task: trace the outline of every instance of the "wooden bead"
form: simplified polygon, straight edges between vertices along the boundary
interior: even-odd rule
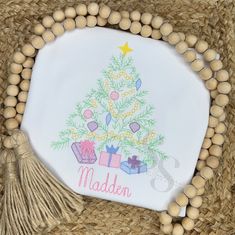
[[[93,2],[89,4],[87,8],[89,14],[93,16],[96,16],[98,14],[99,10],[99,5],[97,3]]]
[[[70,31],[74,30],[76,26],[75,21],[73,19],[69,18],[67,20],[66,18],[63,24],[65,29],[65,30]]]
[[[100,16],[98,16],[97,19],[97,25],[101,26],[105,26],[107,23],[107,19],[103,18]]]
[[[22,73],[21,72],[23,68],[21,64],[13,63],[10,65],[10,69],[11,73],[16,74]]]
[[[55,23],[54,19],[50,16],[45,16],[42,21],[43,26],[46,28],[51,28],[51,26]]]
[[[220,93],[216,90],[212,90],[210,93],[211,98],[213,99],[217,98],[215,97]]]
[[[19,124],[20,122],[21,124],[23,117],[23,115],[18,113],[15,117],[15,118]]]
[[[221,122],[224,122],[226,118],[226,113],[225,112],[217,119]]]
[[[74,7],[67,7],[65,10],[65,17],[70,18],[75,18],[76,16],[76,11]]]
[[[188,207],[187,208],[187,216],[193,220],[197,219],[199,216],[199,210],[196,208],[190,206]]]
[[[16,112],[15,108],[11,107],[6,107],[4,110],[3,114],[4,118],[8,119],[11,118],[15,117],[16,113]]]
[[[20,52],[15,52],[13,56],[13,59],[15,63],[21,64],[25,61],[26,57],[24,56],[25,55]]]
[[[191,50],[187,50],[183,55],[186,62],[191,62],[195,60],[196,59],[196,55],[195,51]]]
[[[122,18],[120,22],[119,21],[119,25],[120,29],[124,30],[128,30],[131,26],[131,20],[127,18]]]
[[[217,133],[222,134],[226,131],[226,127],[224,123],[222,122],[221,122],[216,126],[215,131]]]
[[[218,60],[216,59],[210,62],[210,66],[213,71],[220,71],[218,70],[222,69],[223,65],[221,61],[222,60]]]
[[[174,216],[178,216],[180,212],[180,206],[175,202],[171,202],[168,206],[168,211],[169,215]]]
[[[8,86],[6,91],[7,95],[12,96],[17,96],[19,92],[19,90],[18,86],[14,85],[10,85]]]
[[[211,116],[212,114],[214,117],[218,117],[222,115],[224,111],[223,112],[223,108],[217,105],[212,105],[210,109]]]
[[[22,91],[20,92],[19,92],[18,96],[18,100],[21,102],[26,102],[27,101],[28,93],[29,92]]]
[[[130,13],[130,17],[132,21],[140,21],[141,17],[141,16],[140,12],[135,10],[136,11],[134,11]]]
[[[61,36],[64,32],[64,28],[61,23],[55,23],[52,27],[52,32],[53,32],[55,36]]]
[[[120,20],[121,20],[121,16],[119,12],[115,11],[112,11],[109,16],[108,21],[108,23],[112,25],[119,24]]]
[[[212,116],[210,116],[209,119],[208,126],[212,128],[215,128],[217,126],[219,121],[218,120],[218,119]]]
[[[164,232],[164,234],[171,234],[171,233],[173,229],[173,225],[171,224],[167,224],[169,225],[161,225],[160,229],[162,229],[160,230]]]
[[[168,41],[171,45],[175,45],[180,41],[180,37],[179,36],[176,32],[172,32],[168,37]]]
[[[225,70],[221,70],[217,72],[216,75],[216,79],[221,82],[227,81],[229,79],[229,75],[227,71]]]
[[[194,208],[199,208],[202,204],[202,197],[200,196],[195,196],[195,197],[190,199],[190,202],[191,206],[196,207]]]
[[[62,22],[65,18],[65,13],[61,10],[57,10],[53,13],[53,17],[56,22]]]
[[[199,159],[204,160],[209,156],[209,151],[206,149],[201,149],[199,156]]]
[[[209,90],[215,90],[217,88],[217,84],[218,84],[217,80],[213,78],[212,78],[208,80],[207,80],[205,84],[206,88]]]
[[[229,102],[229,97],[228,96],[223,94],[219,94],[215,99],[215,103],[220,106],[222,106],[222,107],[227,105]]]
[[[159,29],[163,23],[163,18],[159,16],[154,16],[152,19],[151,24],[154,29]]]
[[[6,129],[11,130],[13,130],[17,128],[18,127],[18,123],[16,119],[14,118],[9,118],[11,119],[7,119],[5,122],[5,125]]]
[[[87,14],[87,6],[84,4],[78,4],[77,8],[76,6],[76,11],[79,16],[86,16]]]
[[[32,69],[31,69],[26,68],[22,70],[21,75],[23,79],[30,79],[32,74]]]
[[[45,42],[41,36],[35,36],[32,40],[31,42],[34,48],[39,49],[43,48],[43,47],[45,44]]]
[[[194,222],[191,218],[185,217],[182,221],[182,225],[185,230],[188,231],[192,230],[194,227]]]
[[[211,49],[207,49],[204,53],[203,55],[205,60],[209,62],[215,59],[216,59],[217,53],[215,50]]]
[[[7,107],[15,107],[17,103],[17,101],[16,97],[12,96],[7,96],[4,101],[4,105]]]
[[[184,33],[180,32],[178,32],[178,34],[180,38],[181,41],[185,41],[186,36],[185,35]]]
[[[213,74],[212,70],[209,68],[206,67],[202,69],[199,73],[200,78],[204,80],[207,80],[211,78]]]
[[[222,145],[224,143],[224,139],[223,135],[219,134],[215,134],[212,138],[212,143],[218,145]]]
[[[217,157],[212,156],[208,157],[208,159],[206,160],[206,164],[210,167],[214,169],[218,167],[219,165],[219,161]]]
[[[84,28],[86,25],[87,21],[85,17],[83,16],[77,16],[75,20],[76,23],[76,27],[79,28]]]
[[[220,157],[222,154],[222,150],[221,146],[216,145],[212,145],[209,150],[210,155],[217,156],[215,157]]]
[[[25,103],[21,102],[16,105],[16,109],[17,113],[22,114],[24,113],[25,107]]]
[[[181,54],[185,53],[188,48],[187,43],[183,41],[180,41],[180,42],[176,44],[175,48],[177,52]]]
[[[200,40],[198,41],[197,42],[195,46],[195,50],[196,48],[197,52],[201,53],[205,52],[208,48],[208,43],[206,41]]]
[[[95,27],[97,23],[97,18],[95,16],[89,15],[87,17],[87,26],[90,27]]]
[[[205,187],[203,187],[197,190],[197,196],[200,196],[204,194],[205,192]]]
[[[129,18],[130,16],[129,12],[127,11],[121,11],[120,13],[122,18]]]
[[[6,136],[3,141],[3,143],[4,147],[9,149],[13,148],[12,139],[11,141],[11,136]]]
[[[150,24],[153,17],[152,14],[148,13],[143,13],[141,16],[141,22],[145,25],[149,25]]]
[[[174,224],[173,228],[172,235],[184,235],[184,229],[182,225],[177,223],[175,224]]]
[[[164,36],[168,36],[173,30],[173,29],[172,25],[168,23],[165,23],[161,25],[160,30],[161,34]]]
[[[34,33],[37,35],[42,35],[45,30],[44,26],[43,25],[39,23],[40,24],[37,24],[34,28]]]
[[[199,172],[206,164],[204,160],[198,160],[196,166],[196,168]]]
[[[160,39],[162,36],[160,32],[160,30],[155,29],[153,30],[152,31],[151,37],[156,40]]]
[[[206,134],[206,135],[207,138],[211,138],[214,134],[214,129],[209,127],[208,128]],[[206,149],[205,151],[207,151]]]
[[[188,185],[184,188],[184,192],[188,198],[193,198],[196,194],[196,188],[192,185]]]
[[[140,23],[141,22],[135,21],[131,23],[130,30],[131,33],[136,34],[140,33],[142,27]]]
[[[207,180],[212,178],[214,174],[212,169],[209,167],[206,166],[200,170],[200,174],[203,178]]]
[[[197,37],[194,35],[187,35],[185,40],[189,47],[191,47],[191,48],[195,46],[193,45],[195,45],[197,41]]]
[[[204,64],[202,60],[201,59],[197,59],[195,60],[191,63],[191,67],[193,71],[198,72],[204,68]]]
[[[160,223],[164,225],[171,224],[172,220],[172,217],[168,214],[165,212],[161,212],[159,217]]]
[[[145,37],[149,37],[152,33],[152,28],[148,25],[143,25],[143,26],[140,33],[141,35],[141,36]]]
[[[207,149],[211,146],[212,143],[210,138],[205,138],[202,145],[202,148]]]
[[[25,56],[29,56],[29,57],[34,55],[35,51],[35,48],[30,44],[26,44],[22,47],[22,51]]]
[[[101,6],[99,10],[99,14],[102,18],[107,19],[109,16],[111,12],[111,11],[110,7],[109,7],[105,5],[103,6]]]
[[[180,193],[176,198],[176,203],[181,207],[183,207],[187,205],[188,203],[188,198],[184,193]]]
[[[20,87],[22,91],[28,91],[30,86],[30,84],[29,80],[24,80],[20,83]]]
[[[200,176],[194,176],[192,180],[192,184],[198,189],[205,186],[205,180]]]
[[[51,42],[55,40],[55,35],[49,30],[45,31],[42,35],[42,37],[46,43],[47,43]]]
[[[223,94],[227,94],[231,91],[231,87],[230,83],[226,82],[221,82],[220,84],[219,82],[217,89],[219,93]]]

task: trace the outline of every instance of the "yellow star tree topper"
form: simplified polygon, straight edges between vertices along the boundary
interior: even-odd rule
[[[129,47],[128,42],[125,43],[125,44],[119,47],[122,52],[124,56],[128,53],[132,51],[133,51],[133,49]]]

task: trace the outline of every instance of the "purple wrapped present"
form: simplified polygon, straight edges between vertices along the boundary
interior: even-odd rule
[[[94,142],[87,140],[83,141],[73,143],[71,147],[79,163],[88,164],[94,164],[97,159],[94,148]]]
[[[126,161],[122,162],[120,168],[125,172],[128,174],[138,174],[142,173],[147,172],[147,164],[139,160],[137,160],[137,155],[136,157],[135,155],[130,158],[128,158],[128,161]]]

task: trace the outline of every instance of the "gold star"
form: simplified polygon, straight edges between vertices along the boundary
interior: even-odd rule
[[[127,41],[125,44],[119,47],[122,52],[124,56],[128,53],[132,51],[133,51],[133,49],[129,47]]]

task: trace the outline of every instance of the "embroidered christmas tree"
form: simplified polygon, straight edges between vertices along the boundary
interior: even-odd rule
[[[126,43],[122,46],[118,48],[122,51],[119,55],[112,57],[109,65],[102,72],[102,77],[97,80],[96,86],[89,91],[84,100],[76,105],[74,112],[69,115],[66,124],[67,128],[59,133],[59,140],[52,142],[53,149],[61,149],[72,145],[72,149],[74,153],[82,157],[86,155],[86,160],[77,159],[84,163],[94,163],[99,155],[105,160],[105,152],[109,155],[116,154],[118,161],[125,160],[134,167],[140,161],[145,163],[148,167],[152,167],[156,162],[157,156],[164,160],[167,156],[158,148],[164,142],[164,137],[156,132],[156,121],[153,117],[154,107],[146,102],[148,92],[142,89],[142,81],[138,72],[134,65],[134,61],[130,54],[133,50]],[[112,166],[115,167],[115,162]],[[102,166],[102,159],[100,163]]]

